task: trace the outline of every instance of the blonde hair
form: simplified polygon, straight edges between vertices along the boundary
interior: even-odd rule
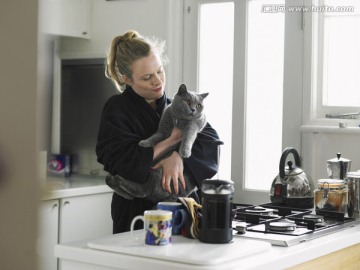
[[[126,84],[123,78],[123,74],[132,80],[132,74],[131,65],[137,60],[144,57],[149,56],[150,52],[154,52],[159,55],[163,65],[167,64],[167,59],[164,54],[165,50],[165,41],[154,38],[151,39],[142,37],[138,32],[131,30],[122,35],[117,36],[112,40],[107,57],[107,61],[105,70],[105,74],[115,85],[120,92],[123,92]]]

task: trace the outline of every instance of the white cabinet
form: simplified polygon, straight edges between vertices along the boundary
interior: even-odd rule
[[[106,235],[112,234],[111,203],[112,193],[102,193],[104,194],[99,194],[75,197],[61,199],[60,211],[59,242],[62,243],[87,239],[95,238]]]
[[[39,265],[39,269],[44,270],[57,270],[57,258],[54,257],[54,247],[58,242],[58,232],[59,204],[59,200],[50,200],[48,201],[43,201],[40,206],[39,218],[39,230],[38,234],[39,236],[38,243]]]
[[[91,0],[41,0],[39,5],[40,25],[40,31],[48,34],[73,37],[90,38],[91,12]]]
[[[106,193],[102,193],[64,198],[51,200],[42,201],[40,207],[39,236],[38,243],[39,265],[39,270],[53,270],[62,269],[60,264],[54,256],[54,247],[59,243],[71,242],[76,241],[96,238],[112,234],[111,201],[113,192]]]

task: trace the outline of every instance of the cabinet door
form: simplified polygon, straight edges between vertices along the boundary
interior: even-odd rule
[[[90,38],[90,34],[91,0],[41,0],[39,3],[40,9],[40,29],[46,33],[55,35],[75,37]]]
[[[106,193],[74,197],[62,199],[60,209],[60,235],[59,242],[62,243],[90,239],[112,234],[111,204],[112,192]]]
[[[54,255],[54,247],[58,242],[58,231],[59,209],[59,200],[50,200],[48,201],[42,201],[40,207],[39,218],[39,237],[38,242],[39,264],[39,269],[44,270],[57,270],[57,259]]]

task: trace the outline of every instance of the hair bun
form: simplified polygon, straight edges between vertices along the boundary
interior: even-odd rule
[[[131,40],[131,39],[140,37],[139,33],[138,32],[133,30],[130,30],[124,34],[121,39],[122,41],[126,41]]]

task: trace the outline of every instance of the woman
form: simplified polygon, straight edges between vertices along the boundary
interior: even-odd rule
[[[218,146],[219,142],[217,132],[208,124],[198,136],[192,148],[192,156],[183,160],[177,151],[170,152],[166,157],[154,165],[154,161],[172,149],[181,141],[182,135],[180,129],[174,129],[171,136],[153,147],[145,148],[138,145],[140,140],[146,139],[156,132],[164,108],[171,102],[164,92],[166,76],[163,67],[165,63],[164,56],[165,43],[157,40],[147,40],[134,31],[129,31],[123,35],[115,37],[112,42],[107,59],[106,75],[113,81],[120,93],[111,97],[104,106],[99,129],[96,151],[99,162],[104,165],[104,170],[113,175],[118,175],[124,178],[141,184],[145,182],[151,169],[163,167],[162,187],[169,192],[178,192],[179,184],[185,189],[184,174],[192,178],[199,188],[204,179],[210,178],[217,172]],[[111,208],[111,212],[113,220],[113,233],[129,231],[132,219],[138,215],[142,215],[144,211],[154,207],[155,203],[145,198],[136,198],[129,200],[114,192]],[[170,186],[172,182],[174,189],[173,191]]]

